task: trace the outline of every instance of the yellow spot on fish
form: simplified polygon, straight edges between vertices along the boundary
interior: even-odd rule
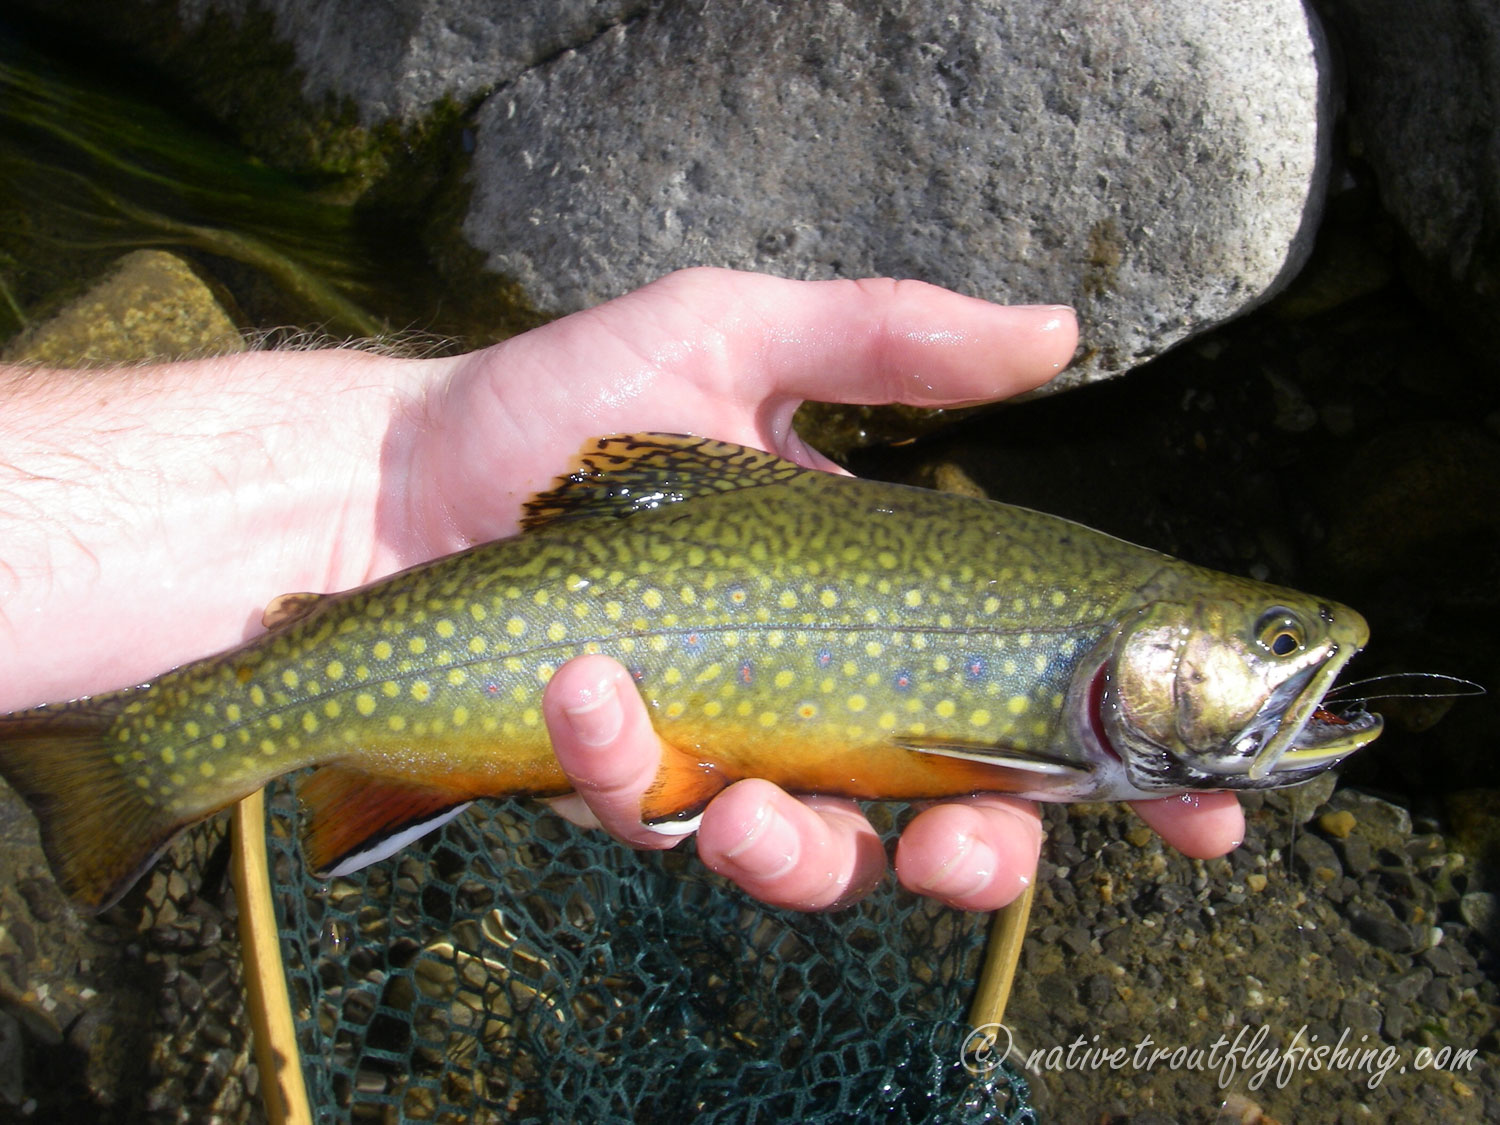
[[[309,734],[315,733],[318,728],[318,721],[315,715],[310,712],[304,712],[301,718],[301,725],[304,731]]]
[[[185,775],[179,772],[175,772],[170,775],[169,780],[172,785],[180,788],[187,784],[187,779]]]
[[[274,756],[277,752],[277,745],[272,739],[262,739],[259,744],[259,748],[262,753],[267,756]]]
[[[1054,607],[1059,608],[1063,607],[1067,601],[1067,596],[1062,590],[1054,590],[1051,595],[1051,603]]]
[[[469,611],[471,615],[476,622],[481,622],[485,620],[487,616],[487,611],[481,603],[473,602],[469,604]]]
[[[213,750],[224,750],[227,744],[227,737],[221,732],[215,732],[210,739],[210,745]]]
[[[713,663],[701,671],[695,678],[695,683],[700,684],[705,684],[711,682],[719,677],[722,673],[723,669],[721,663]]]
[[[463,726],[467,721],[469,717],[469,712],[467,708],[460,705],[453,710],[451,718],[454,726]]]
[[[410,638],[407,646],[410,653],[414,655],[420,655],[426,652],[427,648],[426,638],[419,635]]]
[[[922,592],[918,589],[909,589],[905,594],[903,599],[906,606],[914,608],[921,606],[923,599]]]
[[[813,719],[818,713],[818,709],[817,705],[811,702],[803,702],[798,706],[797,711],[798,716],[803,719]]]
[[[160,758],[163,763],[169,766],[173,765],[177,761],[175,750],[171,747],[164,747],[161,752]]]
[[[279,731],[283,728],[284,722],[283,717],[278,714],[272,714],[267,717],[267,725],[274,731]]]
[[[368,693],[359,693],[355,699],[356,710],[361,716],[368,717],[373,714],[376,708],[376,702],[374,697]]]
[[[933,668],[935,672],[942,673],[948,671],[950,667],[950,663],[949,658],[945,655],[939,654],[933,658]]]
[[[183,731],[185,736],[190,739],[195,739],[199,737],[201,733],[201,727],[197,722],[190,720],[184,723]]]
[[[213,777],[216,771],[213,763],[206,760],[199,763],[198,770],[201,776],[205,778],[209,778]]]
[[[381,640],[376,642],[372,648],[372,655],[378,660],[384,661],[390,659],[393,653],[392,645],[387,641]]]
[[[976,710],[971,714],[970,719],[971,724],[975,726],[986,726],[991,720],[991,713],[987,710],[982,708]]]
[[[327,700],[324,705],[324,714],[329,719],[338,719],[341,714],[341,704],[336,700]]]
[[[784,669],[777,672],[773,680],[775,687],[783,689],[789,687],[795,682],[796,678],[795,674],[789,670]]]
[[[716,700],[711,700],[705,704],[703,710],[705,715],[710,718],[717,717],[722,711],[722,703]]]
[[[666,718],[675,719],[681,716],[686,709],[686,705],[681,701],[673,701],[666,706],[665,711]]]
[[[855,694],[847,697],[845,703],[848,710],[855,712],[859,712],[864,710],[868,702],[865,696],[860,694]]]
[[[818,596],[820,604],[825,608],[835,608],[839,602],[839,597],[837,592],[830,588],[821,589]]]
[[[865,651],[866,655],[873,658],[878,657],[883,653],[884,649],[882,644],[878,641],[871,640],[865,644]]]
[[[949,699],[944,699],[937,702],[934,707],[935,713],[940,717],[945,719],[953,716],[956,710],[954,702]]]
[[[539,607],[545,607],[549,604],[550,598],[549,592],[545,589],[539,589],[534,593],[532,601]]]
[[[482,655],[487,649],[487,642],[483,636],[474,636],[469,643],[468,648],[471,653],[477,655]]]
[[[743,700],[737,704],[735,709],[737,714],[742,717],[750,715],[754,708],[752,702],[748,700]]]
[[[325,668],[325,673],[328,678],[333,681],[337,681],[342,679],[345,673],[345,667],[341,661],[333,660],[328,663]]]
[[[641,595],[641,600],[644,606],[650,610],[655,610],[660,609],[663,601],[660,591],[654,588],[646,588]]]
[[[898,560],[895,554],[889,551],[881,551],[876,556],[876,561],[879,566],[885,569],[894,569],[898,564]]]
[[[605,614],[607,619],[613,622],[619,621],[622,617],[623,611],[622,603],[616,600],[606,601],[604,608]]]
[[[896,715],[892,712],[884,712],[877,718],[877,724],[881,730],[889,732],[895,729],[897,722]]]
[[[225,718],[230,722],[239,722],[242,716],[242,711],[239,705],[235,703],[229,703],[225,708]]]
[[[681,682],[682,677],[681,670],[675,666],[669,666],[663,673],[663,680],[666,685],[675,685]]]
[[[994,614],[999,608],[1000,604],[999,599],[993,596],[988,596],[984,601],[982,605],[983,612],[987,614]]]
[[[528,726],[536,726],[539,720],[539,714],[537,710],[533,708],[528,708],[522,714],[522,721]]]
[[[263,707],[266,702],[266,695],[260,685],[256,684],[251,686],[250,691],[250,697],[252,704],[256,707]]]
[[[381,685],[382,694],[389,698],[394,698],[400,695],[401,690],[398,682],[393,680],[386,680]]]
[[[792,609],[796,607],[797,603],[797,598],[795,592],[789,589],[784,589],[780,594],[778,598],[778,605],[784,609]]]
[[[561,622],[553,621],[548,625],[547,634],[548,639],[553,642],[560,642],[566,637],[566,628]]]
[[[284,686],[290,690],[294,690],[298,687],[299,681],[299,677],[296,671],[292,669],[287,669],[282,672],[281,681]]]
[[[759,724],[763,727],[768,728],[772,726],[776,723],[778,717],[773,711],[764,711],[759,715],[758,720]]]
[[[149,787],[150,782],[148,778],[144,776],[137,776],[134,780],[139,787],[144,789]]]
[[[412,697],[415,701],[424,703],[427,702],[431,695],[431,687],[429,683],[421,680],[413,681],[410,687],[410,692]]]
[[[453,637],[456,631],[455,627],[452,621],[445,619],[441,619],[434,623],[434,630],[438,636],[445,639]]]
[[[398,714],[388,716],[387,724],[389,729],[393,732],[402,732],[406,727],[407,723],[405,717]]]
[[[449,671],[446,678],[449,685],[454,686],[460,686],[467,682],[468,678],[468,674],[463,668],[456,668]]]
[[[1023,695],[1017,695],[1011,697],[1006,704],[1006,709],[1013,715],[1019,715],[1026,711],[1029,705],[1029,699]]]

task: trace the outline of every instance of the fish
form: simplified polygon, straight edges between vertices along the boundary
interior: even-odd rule
[[[642,803],[643,820],[686,835],[712,796],[737,779],[760,776],[796,793],[907,801],[995,792],[1048,801],[1116,800],[1299,784],[1378,736],[1379,715],[1323,701],[1335,678],[1369,637],[1365,619],[1340,603],[1195,566],[1054,516],[997,502],[812,470],[758,450],[693,435],[635,434],[591,439],[571,472],[528,502],[520,531],[345,592],[288,594],[265,609],[268,632],[236,648],[168,671],[141,685],[0,716],[0,773],[30,805],[57,882],[79,906],[99,912],[120,899],[179,831],[295,770],[305,825],[302,854],[314,871],[342,875],[394,852],[480,798],[557,797],[572,791],[552,752],[542,713],[542,691],[560,664],[580,654],[606,653],[630,669],[663,744],[662,764]]]

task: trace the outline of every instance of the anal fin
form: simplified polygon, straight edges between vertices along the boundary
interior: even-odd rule
[[[304,808],[306,823],[302,841],[305,860],[311,870],[327,877],[346,875],[385,858],[461,813],[471,801],[473,794],[456,789],[375,776],[332,764],[321,768],[300,783],[297,791]]]

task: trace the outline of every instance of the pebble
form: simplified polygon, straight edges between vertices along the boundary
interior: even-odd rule
[[[1318,819],[1319,828],[1327,834],[1341,840],[1349,837],[1356,824],[1356,819],[1353,813],[1347,810],[1339,810],[1322,814]]]

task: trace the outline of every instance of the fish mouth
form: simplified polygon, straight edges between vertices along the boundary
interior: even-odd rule
[[[1289,679],[1273,692],[1262,709],[1242,733],[1232,741],[1239,762],[1251,759],[1246,775],[1250,782],[1273,778],[1280,783],[1289,775],[1326,769],[1374,740],[1383,730],[1383,718],[1355,704],[1338,714],[1323,703],[1326,694],[1352,654],[1344,655],[1336,650],[1325,661]]]

